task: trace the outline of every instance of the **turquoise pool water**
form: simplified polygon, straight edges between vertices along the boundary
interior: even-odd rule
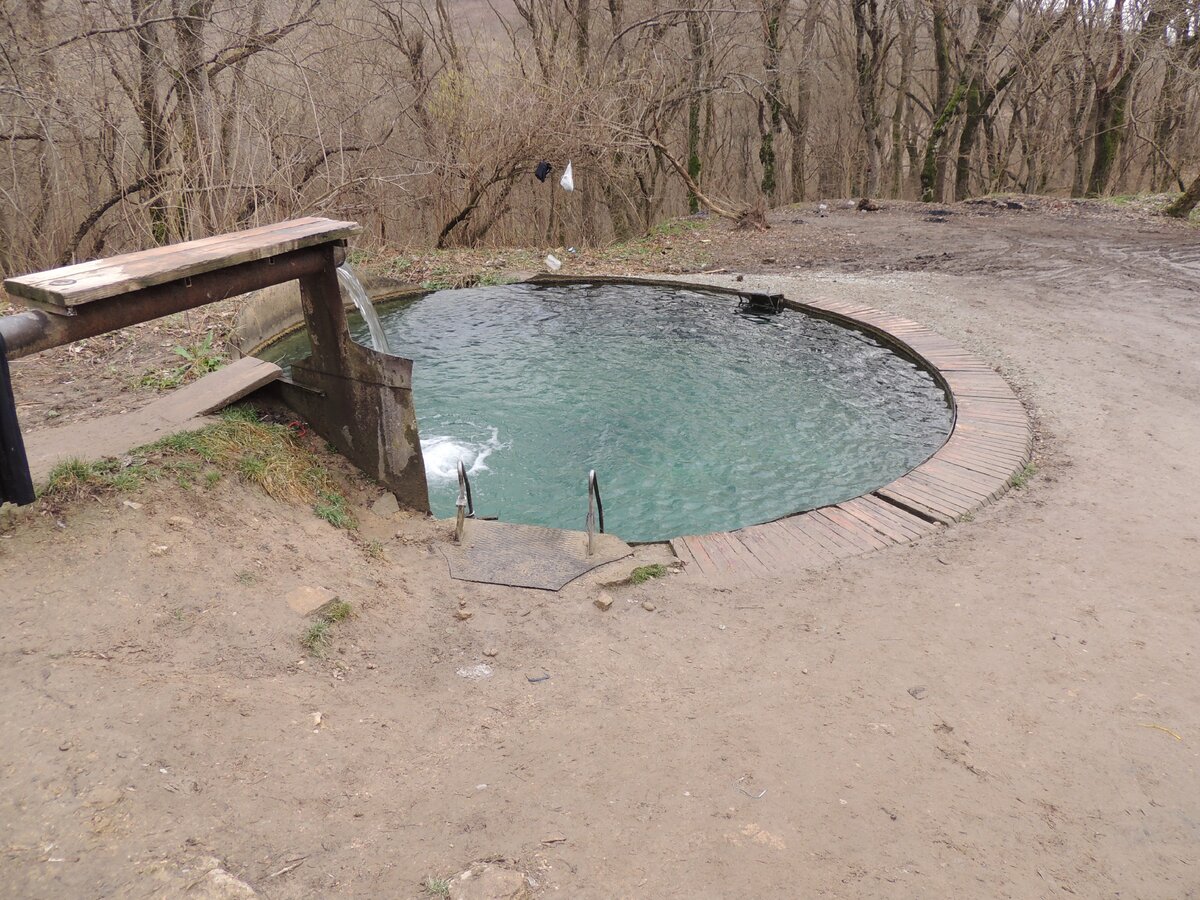
[[[378,312],[394,353],[414,359],[414,392],[434,514],[453,516],[458,458],[470,472],[477,513],[516,522],[582,529],[587,506],[587,472],[596,469],[604,500],[607,530],[627,540],[642,541],[735,528],[848,498],[885,484],[927,458],[947,437],[952,419],[945,394],[927,372],[862,333],[790,310],[768,317],[738,312],[737,297],[704,291],[640,285],[510,286],[441,291]],[[370,343],[362,322],[351,325],[358,341]],[[305,352],[294,339],[287,356]]]

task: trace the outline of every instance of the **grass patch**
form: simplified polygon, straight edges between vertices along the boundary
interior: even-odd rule
[[[214,333],[208,332],[203,340],[186,346],[176,346],[171,352],[183,361],[180,365],[164,370],[151,370],[143,373],[139,382],[140,386],[161,390],[168,390],[197,379],[221,368],[225,360],[224,354],[214,348]]]
[[[1027,463],[1021,472],[1013,476],[1010,483],[1013,488],[1020,489],[1024,488],[1032,477],[1037,471],[1036,467],[1031,463]]]
[[[313,510],[316,515],[338,529],[357,529],[357,523],[354,517],[346,508],[346,498],[335,490],[324,490],[319,493],[318,501],[313,504]]]
[[[667,220],[656,225],[650,230],[649,237],[671,237],[678,236],[705,228],[708,223],[707,219],[695,218],[685,218]]]
[[[479,275],[475,281],[475,287],[481,287],[498,286],[512,284],[520,280],[515,276],[501,273],[489,272],[484,272]]]
[[[332,638],[330,631],[331,623],[323,619],[319,619],[311,624],[302,635],[301,644],[312,654],[319,657],[323,657],[329,648]]]
[[[653,579],[662,577],[668,574],[668,569],[665,565],[659,564],[652,564],[635,568],[632,572],[629,578],[630,583],[636,585],[641,584]]]
[[[352,616],[353,610],[350,604],[336,599],[327,606],[305,630],[301,635],[300,642],[303,647],[315,656],[324,657],[332,645],[334,625]]]
[[[327,496],[338,496],[332,479],[313,454],[301,445],[293,431],[287,426],[261,421],[252,408],[241,406],[223,411],[220,422],[199,430],[172,435],[152,446],[150,450],[195,456],[216,469],[216,478],[211,471],[204,478],[208,487],[215,485],[223,473],[231,473],[258,486],[273,499],[298,503],[315,503]]]
[[[127,466],[116,460],[104,460],[97,462],[87,462],[77,459],[71,459],[60,463],[53,468],[39,497],[63,501],[107,493],[132,491],[140,487],[144,481],[158,476],[158,472],[144,465],[136,464]]]
[[[422,883],[422,888],[431,896],[444,898],[449,896],[450,888],[450,879],[429,876]]]
[[[198,484],[212,489],[227,473],[254,484],[274,500],[312,506],[316,514],[338,528],[358,527],[335,481],[313,452],[302,445],[294,430],[284,425],[262,421],[252,407],[240,406],[225,410],[217,423],[198,430],[171,435],[154,444],[131,451],[125,462],[111,459],[91,463],[72,458],[54,467],[39,497],[59,501],[136,490],[148,482],[170,477],[187,490]]]
[[[350,617],[353,611],[349,603],[340,600],[336,600],[328,606],[323,615],[324,620],[330,623],[334,623],[342,621]]]

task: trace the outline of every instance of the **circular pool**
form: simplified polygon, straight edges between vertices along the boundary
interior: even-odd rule
[[[444,291],[378,310],[393,353],[414,359],[414,391],[432,507],[437,516],[453,516],[460,457],[470,473],[477,513],[515,522],[581,530],[587,507],[587,472],[596,469],[604,501],[607,530],[629,541],[647,541],[735,528],[840,501],[882,486],[922,462],[946,440],[953,421],[945,393],[928,371],[862,332],[790,309],[770,316],[740,310],[737,295],[645,284],[516,285]],[[294,357],[303,353],[301,336],[275,354]],[[352,321],[355,339],[370,344],[366,328]]]

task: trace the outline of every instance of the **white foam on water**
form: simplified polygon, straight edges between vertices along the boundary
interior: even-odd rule
[[[461,459],[469,476],[489,469],[485,461],[494,451],[503,448],[498,436],[498,429],[491,427],[491,437],[485,441],[471,441],[451,436],[431,436],[420,441],[428,481],[457,479],[457,463]]]

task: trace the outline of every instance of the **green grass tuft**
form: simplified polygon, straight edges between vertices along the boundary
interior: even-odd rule
[[[1030,479],[1037,471],[1036,466],[1031,463],[1027,463],[1021,472],[1013,476],[1010,482],[1013,488],[1020,489],[1024,488],[1028,483]]]
[[[428,876],[421,885],[427,893],[432,896],[445,898],[449,896],[450,888],[450,880],[447,878],[443,878]]]
[[[197,379],[221,368],[224,362],[224,355],[213,347],[215,335],[209,331],[202,340],[187,346],[176,346],[171,352],[182,360],[182,364],[169,369],[147,371],[140,377],[139,386],[152,388],[156,390],[168,390]]]
[[[313,506],[314,513],[337,529],[357,529],[357,523],[354,517],[346,508],[346,498],[334,490],[324,490],[319,493],[317,502]]]
[[[75,491],[80,487],[88,483],[92,475],[91,465],[78,459],[70,459],[56,465],[52,470],[44,494],[56,494]]]
[[[238,406],[223,411],[219,422],[199,430],[172,435],[155,444],[151,449],[194,455],[217,469],[216,477],[211,473],[205,475],[207,485],[211,487],[219,480],[222,471],[235,473],[244,480],[256,484],[273,499],[314,504],[326,494],[336,494],[332,478],[312,453],[300,444],[294,432],[286,426],[262,421],[252,407]]]
[[[667,575],[669,570],[665,565],[659,564],[644,565],[634,569],[629,578],[630,583],[635,585],[644,583],[652,579],[659,578]]]
[[[335,599],[319,613],[314,621],[305,630],[299,639],[302,645],[316,657],[324,657],[332,645],[334,625],[347,619],[353,615],[353,609],[349,603]]]
[[[342,621],[350,617],[354,611],[349,603],[339,600],[334,600],[325,610],[323,617],[328,623],[334,623]]]
[[[56,465],[52,470],[39,497],[59,500],[70,500],[89,495],[137,490],[147,478],[156,477],[158,473],[144,465],[138,464],[126,466],[115,460],[103,460],[96,462],[87,462],[77,459],[70,459]]]
[[[330,631],[331,623],[324,619],[318,619],[307,628],[301,638],[301,644],[315,656],[323,657],[329,648],[332,638]]]

